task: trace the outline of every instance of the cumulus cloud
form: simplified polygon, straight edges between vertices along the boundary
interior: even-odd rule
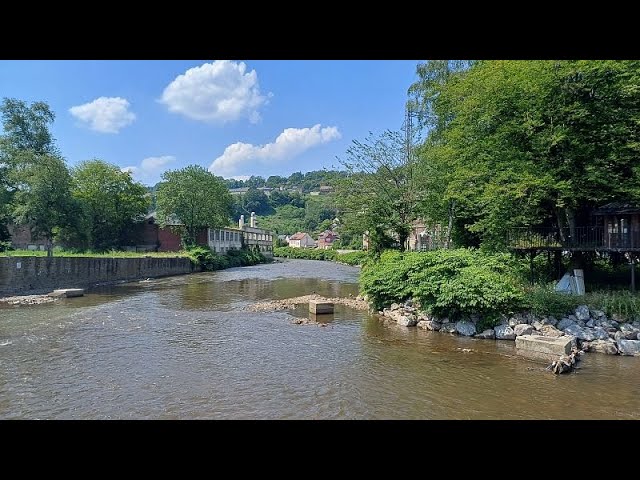
[[[160,181],[160,178],[165,169],[164,167],[170,163],[175,161],[175,157],[168,155],[166,156],[149,157],[142,160],[139,166],[128,166],[121,169],[123,171],[130,172],[134,177],[134,179],[141,182],[149,185],[153,185]]]
[[[208,170],[217,175],[229,176],[237,173],[244,165],[255,162],[260,162],[264,164],[273,164],[291,159],[298,155],[315,146],[341,138],[341,134],[335,126],[322,128],[319,123],[310,128],[287,128],[276,138],[274,142],[263,145],[256,145],[239,142],[227,146],[222,155],[215,159]]]
[[[128,110],[130,105],[126,99],[119,97],[99,97],[91,102],[69,108],[69,112],[83,124],[87,126],[92,130],[103,133],[118,133],[121,129],[130,124],[134,121],[136,117],[134,113]]]
[[[174,79],[163,91],[160,101],[166,105],[171,112],[178,113],[193,119],[213,123],[222,124],[245,117],[249,119],[252,124],[260,120],[258,109],[264,105],[272,94],[265,96],[260,93],[257,73],[254,69],[248,72],[245,63],[225,60],[217,60],[188,70]]]

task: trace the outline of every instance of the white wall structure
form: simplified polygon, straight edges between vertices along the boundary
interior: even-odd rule
[[[208,231],[208,246],[217,253],[224,254],[230,250],[240,250],[242,246],[242,238],[243,232],[238,229],[229,228],[215,229],[210,228]]]

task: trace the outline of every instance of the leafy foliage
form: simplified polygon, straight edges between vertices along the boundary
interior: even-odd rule
[[[423,216],[447,223],[451,212],[454,239],[461,245],[482,245],[491,248],[503,248],[508,227],[528,225],[565,225],[588,220],[588,211],[596,205],[613,201],[640,201],[640,169],[637,164],[640,145],[640,61],[497,61],[474,62],[454,68],[446,61],[429,62],[418,67],[419,80],[410,89],[414,103],[424,111],[430,132],[419,152],[418,182],[423,186],[420,209]]]
[[[579,297],[556,292],[553,284],[546,284],[544,285],[539,285],[527,291],[526,299],[524,304],[532,313],[540,315],[551,315],[557,318],[560,318],[573,312],[578,305],[584,303],[584,298]]]
[[[400,250],[404,248],[405,242],[409,234],[411,222],[416,218],[417,186],[414,181],[415,163],[407,150],[405,141],[399,132],[387,131],[377,137],[371,134],[362,142],[354,140],[342,162],[349,174],[337,183],[337,192],[340,209],[343,213],[345,223],[360,234],[369,232],[370,248],[375,251],[380,251],[389,244],[389,231],[396,235]]]
[[[188,249],[186,253],[196,267],[202,271],[212,271],[224,269],[232,267],[248,266],[267,262],[267,260],[259,251],[253,250],[233,250],[224,255],[219,254],[206,247],[199,246]]]
[[[276,247],[274,250],[274,256],[279,257],[297,259],[336,261],[350,265],[363,265],[369,258],[367,252],[360,251],[356,252],[340,253],[334,250],[328,249],[312,249],[285,247]]]
[[[141,184],[133,181],[130,174],[126,172],[122,172],[118,166],[97,159],[81,162],[73,171],[73,196],[86,206],[86,212],[89,221],[90,243],[92,250],[107,250],[118,246],[130,244],[132,240],[131,235],[135,223],[143,219],[150,203],[146,188]]]
[[[199,229],[207,227],[214,228],[228,225],[231,211],[232,199],[223,181],[218,178],[199,165],[191,165],[182,169],[163,172],[162,181],[157,188],[157,217],[161,225],[175,225],[176,220],[182,224],[181,232],[183,237],[183,242],[187,245],[195,244],[196,233]]]
[[[506,254],[488,254],[481,251],[466,249],[405,253],[390,251],[384,252],[378,262],[370,262],[365,265],[360,277],[361,290],[368,295],[375,307],[379,309],[394,302],[399,302],[412,298],[418,302],[424,310],[439,316],[447,316],[455,318],[472,313],[477,313],[488,316],[515,311],[521,307],[524,299],[524,289],[518,278],[513,275],[513,260]]]

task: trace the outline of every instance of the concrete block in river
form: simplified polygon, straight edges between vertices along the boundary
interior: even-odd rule
[[[570,336],[564,336],[555,338],[537,335],[525,335],[516,338],[516,349],[517,353],[528,357],[547,361],[551,358],[556,358],[561,355],[566,355],[571,354],[574,338]]]
[[[313,300],[309,300],[309,312],[316,314],[325,314],[334,312],[334,304],[330,302],[325,302]]]
[[[76,288],[71,288],[69,289],[58,289],[49,294],[49,296],[58,297],[67,297],[65,298],[79,297],[84,295],[84,289]]]

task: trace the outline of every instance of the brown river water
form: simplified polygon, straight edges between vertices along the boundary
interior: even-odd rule
[[[375,316],[338,305],[327,327],[292,324],[293,316],[306,316],[304,305],[290,312],[251,313],[242,309],[253,302],[318,293],[327,297],[357,295],[358,269],[329,262],[294,260],[277,263],[103,287],[82,297],[39,306],[0,306],[0,419],[640,419],[640,358],[587,354],[577,373],[556,376],[544,370],[544,366],[515,356],[514,342],[478,340],[400,327],[385,327]]]

